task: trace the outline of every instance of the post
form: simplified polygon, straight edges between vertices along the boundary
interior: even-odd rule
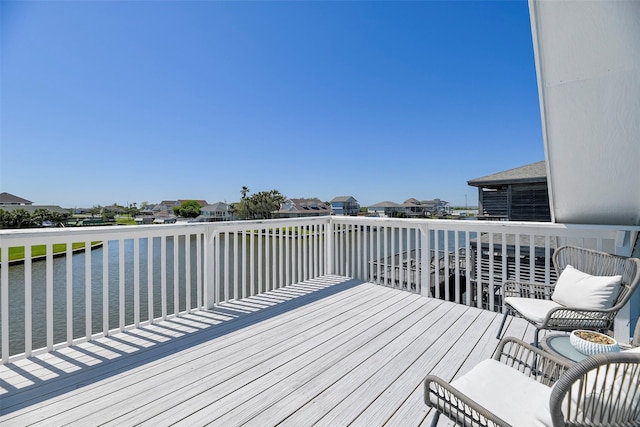
[[[204,304],[207,309],[213,309],[215,305],[215,275],[214,262],[216,254],[215,248],[216,240],[214,231],[208,227],[205,233],[204,258]]]
[[[426,222],[420,225],[421,238],[419,244],[421,257],[420,261],[421,269],[421,277],[420,281],[421,285],[420,291],[421,295],[431,297],[431,293],[430,288],[431,288],[430,277],[430,255],[431,249],[428,223]]]
[[[618,312],[614,320],[614,339],[621,343],[629,343],[633,333],[632,328],[635,324],[638,316],[640,305],[640,295],[637,291],[630,299],[628,303]],[[627,256],[632,256],[633,246],[637,239],[637,233],[619,231],[615,241],[615,251],[616,255]]]
[[[326,252],[326,258],[327,274],[334,274],[334,235],[333,230],[334,226],[334,222],[331,217],[325,230]]]

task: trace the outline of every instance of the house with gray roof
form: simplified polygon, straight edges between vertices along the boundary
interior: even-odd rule
[[[44,210],[58,214],[65,218],[70,216],[70,212],[68,210],[56,205],[34,205],[33,202],[6,192],[0,193],[0,211],[10,212],[19,211],[24,211],[31,215],[32,215],[39,210]],[[46,221],[41,225],[45,226]],[[50,222],[47,226],[52,226]]]
[[[367,207],[368,216],[385,217],[398,217],[400,213],[404,212],[404,207],[397,203],[390,201],[384,201]]]
[[[404,211],[403,210],[404,216],[411,218],[423,218],[440,215],[445,215],[450,213],[450,207],[449,203],[438,198],[431,200],[424,200],[420,201],[414,198],[410,198],[403,203]]]
[[[5,206],[10,205],[25,206],[32,205],[33,202],[6,192],[2,192],[0,195],[0,205]]]
[[[368,207],[369,216],[388,217],[413,218],[424,218],[441,215],[450,214],[450,207],[449,203],[441,199],[425,200],[421,201],[415,198],[411,198],[406,200],[401,204],[389,201],[384,201]]]
[[[330,206],[328,206],[318,198],[291,198],[282,203],[279,210],[273,213],[273,218],[292,218],[329,215],[331,214]]]
[[[218,202],[213,204],[209,204],[201,208],[201,214],[196,219],[197,221],[208,222],[229,221],[233,219],[230,210],[230,206],[223,202]]]
[[[478,187],[478,219],[524,221],[551,221],[547,180],[546,161],[541,161],[467,181],[468,185]]]
[[[360,211],[360,205],[354,197],[350,196],[338,196],[331,200],[331,213],[334,215],[338,215],[357,216]]]
[[[154,216],[159,217],[173,217],[174,215],[173,211],[173,207],[179,205],[178,201],[164,200],[152,207],[151,211],[152,211]]]

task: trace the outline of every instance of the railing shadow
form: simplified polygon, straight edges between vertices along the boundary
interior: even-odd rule
[[[0,366],[0,417],[43,402],[79,388],[105,380],[173,355],[187,349],[259,323],[336,294],[364,283],[364,281],[337,276],[325,276],[271,291],[242,300],[228,302],[217,306],[212,310],[200,311],[129,331]]]

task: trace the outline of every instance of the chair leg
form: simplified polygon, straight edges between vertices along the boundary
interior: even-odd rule
[[[507,318],[507,317],[509,314],[509,310],[505,308],[505,312],[498,332],[496,338],[499,339],[501,338],[502,332],[506,322]]]
[[[440,411],[436,411],[433,418],[431,423],[431,427],[435,427],[437,426],[440,414],[441,414]]]
[[[537,348],[541,348],[539,346],[539,335],[540,329],[536,328],[534,334],[534,341],[533,345]]]

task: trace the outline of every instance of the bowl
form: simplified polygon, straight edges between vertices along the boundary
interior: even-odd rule
[[[570,343],[580,352],[587,355],[592,355],[602,353],[620,351],[619,345],[615,339],[607,335],[598,332],[586,330],[573,330],[570,335]]]

